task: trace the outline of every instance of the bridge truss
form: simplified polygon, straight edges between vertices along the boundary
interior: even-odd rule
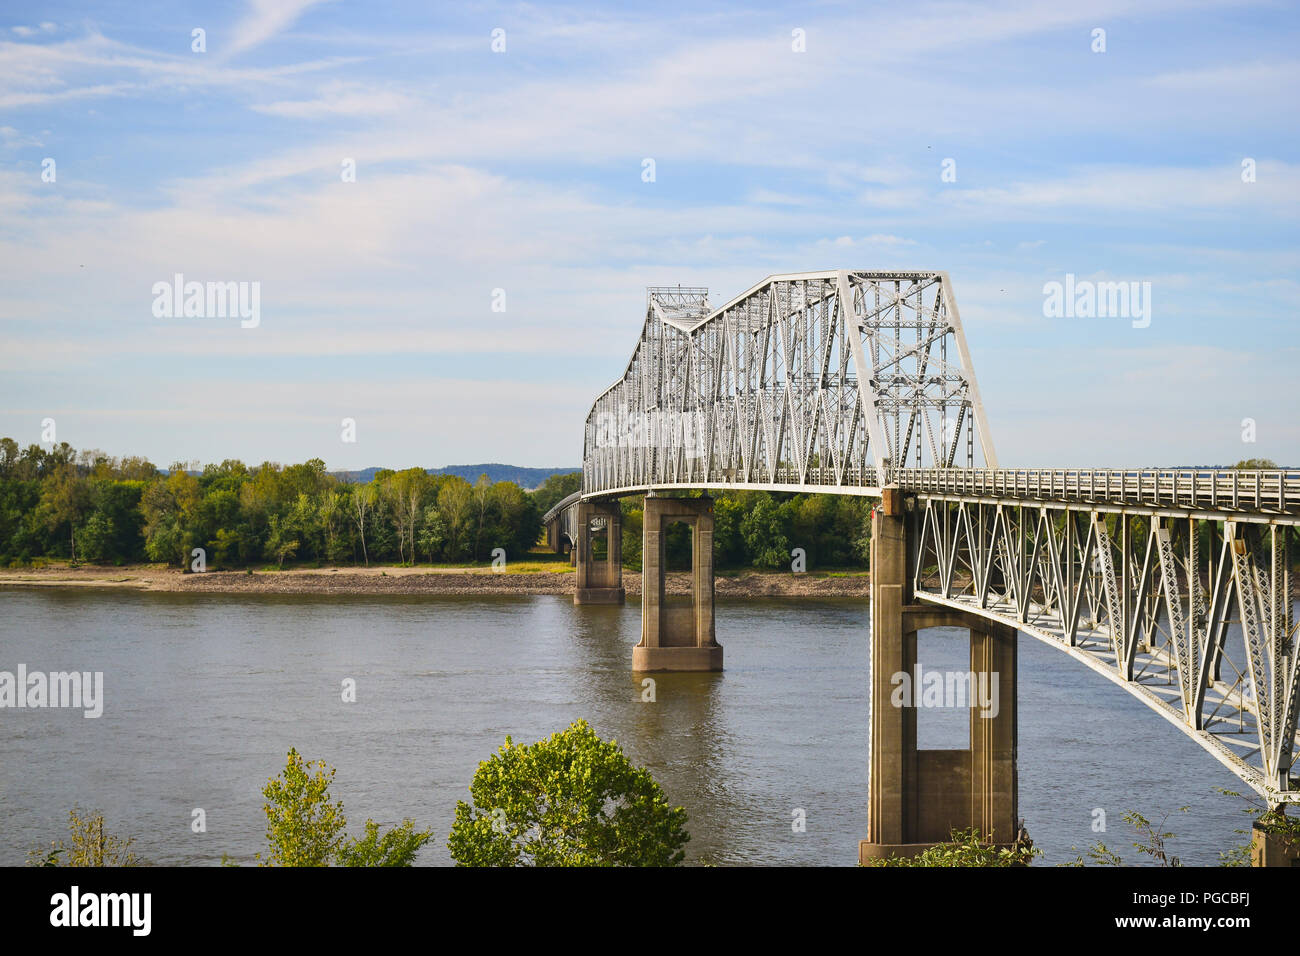
[[[838,271],[772,276],[719,308],[710,309],[704,288],[651,288],[641,336],[623,377],[597,398],[586,421],[582,490],[558,503],[545,517],[555,536],[575,541],[578,500],[686,489],[739,489],[874,495],[895,486],[909,502],[909,557],[914,598],[996,619],[1053,645],[1111,680],[1183,730],[1271,804],[1300,802],[1300,782],[1292,774],[1300,678],[1292,573],[1300,554],[1300,472],[1199,469],[999,469],[947,273]]]
[[[1004,622],[1059,648],[1116,683],[1186,732],[1271,804],[1300,801],[1291,770],[1296,738],[1298,677],[1292,571],[1299,556],[1297,517],[1262,515],[1256,512],[1210,513],[1114,503],[1087,504],[949,495],[916,497],[910,552],[916,597]]]
[[[649,289],[642,336],[622,378],[598,397],[585,424],[584,488],[586,494],[661,485],[770,487],[800,485],[875,487],[879,477],[901,467],[997,465],[951,285],[945,272],[838,272],[774,275],[712,312],[704,289]]]

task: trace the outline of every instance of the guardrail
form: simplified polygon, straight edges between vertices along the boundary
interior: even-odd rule
[[[904,492],[950,494],[982,497],[1102,503],[1147,507],[1169,507],[1199,510],[1290,514],[1300,512],[1300,471],[1215,469],[904,469],[896,472],[897,483]]]
[[[989,469],[967,468],[929,469],[895,469],[890,476],[904,493],[956,495],[999,499],[1052,501],[1208,511],[1300,515],[1300,470],[1275,470],[1124,468]],[[854,467],[841,471],[831,468],[812,467],[801,473],[793,467],[779,467],[768,475],[747,480],[731,471],[716,472],[706,481],[673,481],[648,483],[645,488],[680,488],[729,486],[738,489],[779,486],[834,493],[834,488],[879,488],[875,467]],[[609,489],[587,488],[557,504],[544,519],[548,521],[583,495],[598,495]]]

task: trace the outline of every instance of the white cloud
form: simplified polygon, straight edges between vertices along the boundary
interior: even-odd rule
[[[291,26],[305,10],[322,2],[322,0],[248,0],[247,11],[242,19],[234,26],[230,43],[219,48],[221,56],[232,57],[264,43]]]
[[[253,105],[251,109],[262,113],[298,119],[309,119],[348,116],[376,117],[385,114],[408,112],[420,107],[420,99],[399,91],[380,87],[370,87],[352,83],[328,83],[321,90],[319,96],[309,100],[283,100],[270,103]]]

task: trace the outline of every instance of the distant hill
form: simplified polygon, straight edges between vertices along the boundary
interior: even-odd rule
[[[432,475],[456,475],[472,483],[477,481],[480,475],[486,474],[491,482],[507,481],[515,483],[525,490],[532,490],[538,487],[551,475],[578,472],[581,467],[532,468],[496,463],[455,465],[425,470]],[[331,473],[342,480],[350,482],[369,482],[381,468],[371,467],[358,471],[341,471]]]

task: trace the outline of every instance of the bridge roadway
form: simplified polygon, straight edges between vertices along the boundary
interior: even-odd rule
[[[1193,738],[1272,806],[1300,801],[1300,782],[1291,773],[1297,735],[1297,659],[1293,575],[1300,550],[1300,471],[1191,468],[999,468],[947,275],[942,272],[824,272],[771,277],[714,311],[702,289],[650,289],[642,335],[624,376],[597,398],[587,419],[582,488],[545,515],[551,546],[571,549],[579,569],[578,602],[621,600],[619,497],[645,495],[643,635],[634,653],[634,670],[721,669],[722,651],[713,638],[711,501],[691,493],[730,490],[847,494],[883,498],[873,513],[873,668],[895,668],[873,678],[872,829],[861,853],[910,852],[963,820],[1005,833],[1015,805],[1014,709],[998,729],[980,728],[972,717],[971,762],[950,768],[937,753],[916,750],[914,720],[878,702],[891,688],[878,682],[914,659],[915,627],[949,623],[972,631],[972,661],[1000,661],[1014,699],[1014,632],[1025,632],[1061,650],[1115,683]],[[672,610],[663,601],[662,529],[672,519],[692,524],[696,544],[692,607]],[[958,809],[933,796],[959,777]]]

